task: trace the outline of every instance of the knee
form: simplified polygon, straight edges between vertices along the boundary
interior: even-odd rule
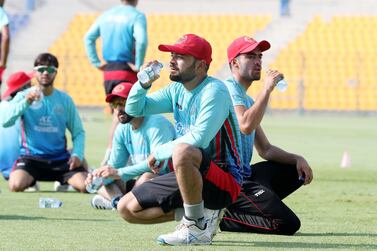
[[[10,179],[8,185],[10,191],[13,192],[22,192],[26,189],[25,188],[22,184],[23,183]]]
[[[83,185],[81,185],[77,187],[76,188],[77,191],[81,193],[88,193],[86,189],[86,187],[83,183]]]
[[[290,231],[288,233],[289,235],[293,235],[299,230],[301,226],[301,222],[299,218],[297,217],[291,222]]]
[[[299,230],[301,226],[301,222],[297,216],[293,216],[295,217],[291,217],[288,221],[283,224],[279,226],[278,233],[282,235],[293,235]]]
[[[173,151],[172,158],[174,168],[187,166],[189,164],[193,164],[197,166],[200,166],[201,160],[202,158],[201,153],[199,149],[188,144],[183,144],[183,143],[175,146]]]
[[[130,223],[136,223],[136,220],[134,215],[135,213],[134,207],[133,209],[132,204],[134,204],[133,198],[130,198],[132,197],[128,195],[132,193],[128,193],[119,201],[117,206],[117,210],[121,217],[126,221]]]

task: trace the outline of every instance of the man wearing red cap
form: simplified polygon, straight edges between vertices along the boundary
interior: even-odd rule
[[[77,190],[81,192],[86,192],[85,183],[87,172],[83,165],[84,154],[85,132],[77,109],[70,96],[63,92],[57,89],[53,86],[59,64],[57,58],[51,54],[47,53],[43,53],[38,55],[34,62],[34,68],[35,76],[38,82],[37,88],[31,88],[18,93],[10,103],[9,108],[3,115],[2,127],[11,127],[20,117],[22,120],[22,142],[20,150],[20,155],[15,166],[10,175],[9,182],[10,191],[19,192],[23,191],[37,181],[58,181],[63,184],[68,183]],[[73,148],[71,153],[67,148],[66,130],[70,131]]]
[[[90,184],[92,180],[92,175],[105,178],[105,186],[98,191],[98,195],[94,196],[91,202],[92,206],[99,209],[112,209],[120,198],[134,186],[135,182],[133,179],[147,172],[143,179],[149,179],[155,176],[147,164],[146,160],[149,154],[159,146],[175,139],[175,132],[173,126],[167,119],[160,115],[156,115],[133,118],[125,113],[125,104],[130,91],[132,87],[132,83],[124,82],[117,85],[112,91],[112,93],[107,95],[106,100],[112,107],[118,111],[118,118],[120,123],[116,129],[114,136],[110,158],[107,164],[97,169],[87,177],[86,183]],[[167,161],[162,163],[158,174],[161,175],[170,171]],[[136,185],[142,181],[142,179],[138,179]]]
[[[211,245],[213,235],[220,210],[235,201],[240,191],[242,162],[239,151],[240,136],[229,94],[223,82],[207,75],[211,60],[212,49],[208,41],[194,34],[185,34],[173,45],[159,45],[159,50],[171,53],[170,68],[170,78],[173,82],[164,88],[146,96],[148,90],[156,79],[144,83],[136,82],[132,89],[126,103],[126,112],[133,116],[143,116],[149,114],[173,112],[177,139],[156,148],[148,158],[148,164],[150,168],[155,169],[156,162],[172,158],[174,172],[159,176],[136,187],[119,201],[118,210],[124,219],[132,223],[157,223],[181,218],[181,223],[175,232],[159,236],[157,240],[160,244],[177,245]]]
[[[221,231],[249,232],[292,235],[300,228],[300,221],[297,217],[281,200],[303,185],[309,184],[313,178],[311,169],[306,160],[301,156],[287,152],[271,144],[265,135],[260,124],[267,106],[270,95],[279,80],[283,78],[282,74],[275,70],[268,70],[264,83],[264,87],[255,102],[246,92],[253,82],[259,80],[261,75],[263,52],[270,48],[270,43],[264,40],[259,42],[247,36],[243,36],[234,40],[228,48],[228,60],[232,75],[225,83],[228,88],[234,107],[241,132],[243,151],[243,160],[247,167],[244,169],[242,190],[236,202],[228,206],[220,225]],[[258,153],[265,161],[249,166],[252,158],[253,146],[257,149]]]
[[[20,147],[21,139],[20,141],[21,134],[21,130],[19,120],[14,125],[8,128],[0,127],[0,137],[3,142],[0,146],[0,170],[3,176],[7,181],[9,179],[9,175],[12,168],[19,155]],[[31,86],[31,77],[24,72],[17,72],[10,75],[7,81],[7,88],[2,95],[2,101],[0,104],[0,124],[3,117],[1,112],[4,110],[9,109],[8,101],[15,96],[18,92]]]

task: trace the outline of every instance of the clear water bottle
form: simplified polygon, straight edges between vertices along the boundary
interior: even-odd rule
[[[39,208],[57,208],[61,207],[63,203],[59,200],[55,198],[50,198],[42,197],[40,198],[39,199]]]
[[[288,84],[285,79],[281,79],[281,81],[280,79],[276,85],[276,87],[279,91],[283,92],[288,88]]]
[[[43,92],[42,91],[39,87],[35,86],[30,89],[32,90],[30,91],[35,92],[39,94],[39,96],[38,100],[34,100],[31,104],[30,107],[33,109],[37,109],[41,108],[42,104],[42,100],[44,96]]]
[[[101,177],[93,176],[92,183],[91,183],[86,186],[86,190],[90,193],[96,193],[100,188],[103,184],[103,178]]]
[[[159,62],[155,62],[157,63],[153,63],[149,66],[145,68],[137,74],[138,79],[140,83],[144,84],[150,81],[155,75],[159,75],[162,68],[163,68],[163,64]]]

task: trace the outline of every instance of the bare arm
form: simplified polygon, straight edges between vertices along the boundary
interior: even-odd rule
[[[240,129],[242,133],[248,135],[252,133],[260,124],[263,118],[269,99],[270,95],[274,88],[276,84],[278,79],[282,78],[284,76],[280,72],[276,71],[268,71],[265,80],[264,87],[259,94],[254,104],[250,108],[246,109],[246,107],[241,105],[236,105],[234,107],[239,124]]]
[[[10,35],[9,26],[7,25],[3,27],[1,33],[1,54],[0,63],[0,67],[6,67],[7,63],[8,53],[9,55],[10,41]]]
[[[297,170],[299,177],[305,177],[304,184],[307,185],[312,181],[313,177],[312,169],[307,162],[302,156],[287,152],[278,147],[271,145],[263,131],[261,127],[262,126],[258,126],[256,130],[254,145],[259,154],[263,159],[280,163],[296,165]]]

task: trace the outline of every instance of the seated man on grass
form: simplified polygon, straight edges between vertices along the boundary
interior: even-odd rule
[[[91,174],[89,174],[85,184],[88,184],[92,182],[93,175],[105,178],[105,186],[98,191],[98,195],[93,197],[91,204],[94,208],[101,209],[111,209],[116,206],[117,201],[127,192],[131,190],[134,185],[156,176],[148,166],[146,160],[150,153],[154,151],[156,147],[175,139],[175,132],[173,126],[167,119],[160,115],[156,115],[140,117],[135,118],[125,113],[125,106],[127,98],[132,86],[130,82],[124,82],[117,85],[113,90],[111,94],[107,95],[106,100],[118,113],[118,119],[120,123],[116,128],[113,140],[110,158],[107,164],[97,169]],[[159,174],[164,174],[170,171],[167,160],[160,163],[161,167]],[[135,180],[135,178],[145,173],[142,179]]]

